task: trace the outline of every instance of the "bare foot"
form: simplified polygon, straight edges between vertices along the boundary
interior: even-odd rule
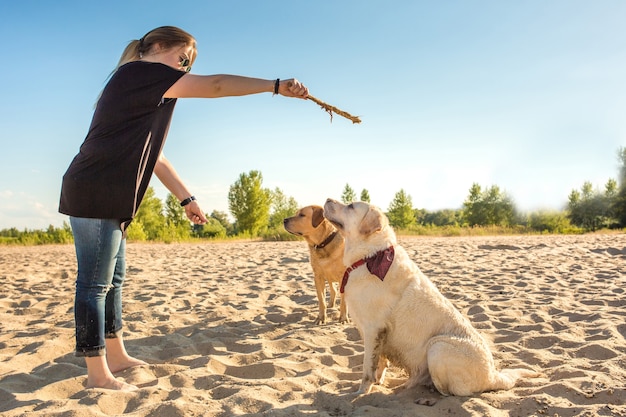
[[[148,364],[144,361],[128,356],[122,360],[115,363],[108,362],[108,367],[112,373],[116,373],[133,367],[146,365]]]
[[[95,383],[93,384],[88,381],[87,382],[86,388],[96,388],[112,390],[123,391],[135,391],[139,389],[136,386],[116,379],[107,380],[102,383]]]

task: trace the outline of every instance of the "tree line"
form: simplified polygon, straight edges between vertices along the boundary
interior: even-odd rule
[[[626,148],[620,148],[617,153],[619,165],[618,179],[609,179],[602,190],[594,188],[590,182],[584,182],[579,190],[572,190],[569,195],[566,209],[562,211],[540,211],[529,213],[520,213],[510,196],[496,185],[484,188],[474,182],[460,210],[443,210],[432,212],[413,208],[411,197],[402,190],[396,194],[388,209],[388,217],[393,226],[402,230],[417,231],[425,227],[497,227],[524,232],[555,233],[578,233],[591,232],[603,229],[626,229]]]
[[[617,179],[609,179],[602,190],[595,189],[590,182],[584,182],[579,190],[575,189],[570,192],[566,209],[562,211],[540,211],[529,213],[522,213],[518,211],[511,197],[497,185],[484,187],[476,183],[472,185],[461,208],[432,211],[414,208],[412,197],[402,189],[396,193],[387,210],[387,215],[391,225],[401,233],[452,235],[501,232],[512,233],[581,233],[606,229],[626,229],[626,147],[618,149],[618,159],[620,166]],[[194,225],[187,219],[183,208],[172,194],[168,194],[164,203],[157,197],[152,186],[148,189],[136,215],[128,230],[128,238],[132,241],[150,241],[173,242],[201,239],[258,238],[269,240],[291,240],[296,238],[283,229],[283,219],[292,216],[299,208],[297,201],[278,188],[272,190],[263,187],[263,177],[261,172],[253,170],[243,174],[230,186],[228,196],[228,207],[234,222],[230,221],[227,213],[218,211],[207,214],[208,222],[204,225]],[[25,245],[59,243],[71,243],[73,240],[70,225],[66,221],[61,228],[50,226],[45,230],[28,230],[20,231],[15,228],[0,230],[0,243],[12,243]],[[363,189],[359,195],[346,183],[340,198],[345,203],[359,200],[370,202],[369,190]]]

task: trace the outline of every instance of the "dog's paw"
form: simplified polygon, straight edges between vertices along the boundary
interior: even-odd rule
[[[429,407],[434,406],[437,402],[437,400],[433,398],[419,398],[414,401],[414,403],[418,405],[429,406]]]
[[[315,324],[318,325],[322,325],[326,323],[326,316],[317,316],[319,317],[315,320]]]
[[[362,395],[369,394],[371,391],[373,384],[371,381],[363,381],[360,386],[358,390],[354,393],[357,395]]]
[[[388,367],[390,366],[390,364],[388,360],[384,358],[382,358],[378,365],[378,366],[375,373],[375,384],[383,385]]]
[[[387,368],[386,368],[380,372],[378,370],[376,379],[375,384],[381,385],[385,384],[384,383]]]

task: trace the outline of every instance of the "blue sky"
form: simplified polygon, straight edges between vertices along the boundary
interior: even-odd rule
[[[195,35],[200,51],[192,72],[202,74],[229,73],[270,79],[296,77],[309,87],[311,94],[362,118],[359,126],[337,116],[332,121],[315,103],[265,94],[238,98],[179,100],[164,151],[207,212],[228,210],[227,191],[243,172],[260,170],[267,188],[279,188],[301,205],[322,204],[327,197],[339,198],[347,183],[358,193],[367,188],[373,203],[386,210],[397,191],[406,190],[417,209],[460,208],[473,182],[485,187],[496,185],[508,193],[521,211],[564,208],[568,194],[588,180],[600,189],[618,173],[617,150],[626,144],[626,1],[529,0],[512,2],[494,1],[183,1],[57,1],[51,2],[23,0],[0,3],[0,38],[3,44],[0,114],[0,229],[12,227],[35,229],[61,225],[67,218],[57,213],[61,177],[86,135],[97,96],[128,42],[161,25],[176,25]],[[155,178],[152,183],[163,200],[167,192]]]

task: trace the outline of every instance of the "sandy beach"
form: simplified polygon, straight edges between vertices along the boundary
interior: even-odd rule
[[[362,371],[362,342],[354,325],[337,323],[338,306],[331,310],[329,324],[316,326],[317,301],[305,242],[244,242],[188,244],[128,244],[128,272],[124,297],[125,341],[130,354],[150,363],[115,375],[141,389],[126,393],[84,388],[87,373],[83,359],[74,356],[73,298],[76,264],[73,246],[0,247],[0,415],[5,416],[301,416],[626,416],[626,233],[565,236],[466,237],[452,238],[400,238],[400,242],[422,270],[491,343],[498,367],[524,367],[542,372],[546,377],[524,381],[512,390],[485,393],[471,397],[444,397],[426,387],[396,393],[393,389],[406,379],[402,369],[391,368],[384,386],[375,386],[371,394],[355,398]],[[417,398],[437,399],[433,407],[414,404]]]

